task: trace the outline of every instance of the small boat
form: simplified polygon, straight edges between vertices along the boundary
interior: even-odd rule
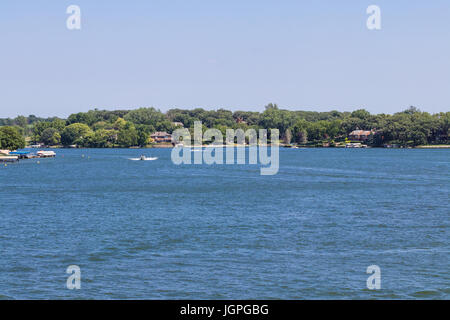
[[[53,151],[38,151],[37,154],[38,157],[43,158],[55,157],[56,155],[57,154]]]

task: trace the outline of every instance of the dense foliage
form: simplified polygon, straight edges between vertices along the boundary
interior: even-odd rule
[[[0,127],[0,149],[15,150],[22,148],[24,148],[25,144],[25,140],[23,136],[20,132],[16,127],[8,126],[2,126],[4,127]]]
[[[225,134],[226,128],[241,129],[278,128],[285,143],[295,143],[303,145],[321,145],[326,142],[332,145],[335,142],[344,141],[352,130],[374,130],[367,143],[374,146],[381,146],[385,144],[397,144],[403,146],[414,146],[426,144],[449,144],[450,124],[450,112],[434,114],[423,112],[413,107],[396,114],[380,114],[374,115],[363,109],[352,112],[332,111],[328,112],[294,111],[284,110],[273,104],[268,104],[264,112],[232,111],[221,109],[210,111],[199,108],[190,110],[172,109],[165,113],[153,108],[142,108],[134,110],[118,110],[114,111],[94,110],[70,115],[67,120],[56,118],[43,119],[32,116],[27,117],[21,116],[14,119],[0,119],[0,125],[14,126],[32,142],[50,145],[76,145],[84,147],[119,147],[144,146],[151,143],[150,134],[156,131],[165,131],[171,134],[181,122],[186,128],[192,129],[195,121],[202,121],[204,128],[217,128]]]

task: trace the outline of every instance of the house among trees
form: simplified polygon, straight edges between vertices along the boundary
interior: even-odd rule
[[[375,133],[374,130],[366,131],[368,130],[354,130],[349,134],[349,138],[350,140],[365,141],[369,138],[369,136]]]
[[[176,127],[184,127],[184,124],[181,122],[172,122],[172,124]]]
[[[237,117],[236,119],[236,123],[241,124],[247,124],[247,122],[242,119],[244,118],[240,117]]]
[[[283,110],[270,103],[263,112],[216,110],[206,110],[199,108],[190,110],[172,109],[164,113],[154,108],[141,108],[134,110],[94,110],[72,114],[66,119],[54,118],[39,118],[35,116],[0,119],[0,149],[17,150],[25,147],[27,142],[37,148],[47,145],[80,147],[84,148],[145,147],[151,142],[163,147],[173,144],[170,133],[181,127],[192,130],[196,121],[201,121],[204,128],[217,128],[223,133],[228,129],[278,129],[286,145],[295,144],[314,147],[325,146],[341,146],[350,142],[365,144],[375,147],[386,145],[393,145],[413,147],[427,145],[439,146],[450,145],[450,112],[430,114],[413,107],[399,113],[371,115],[368,111],[362,109],[351,112],[332,111],[328,112],[296,111]]]
[[[150,137],[157,143],[172,143],[172,135],[166,132],[156,132],[152,134],[151,135]]]

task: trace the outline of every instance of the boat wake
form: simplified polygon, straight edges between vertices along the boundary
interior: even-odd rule
[[[156,157],[150,157],[146,158],[148,157],[143,158],[139,157],[140,158],[128,158],[129,160],[136,161],[153,161],[159,159]]]

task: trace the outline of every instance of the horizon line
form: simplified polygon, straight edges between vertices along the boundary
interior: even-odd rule
[[[21,116],[25,117],[34,116],[38,118],[54,118],[67,119],[70,115],[80,113],[86,113],[90,111],[106,111],[110,112],[117,111],[131,111],[144,108],[153,108],[164,114],[171,110],[177,109],[182,110],[189,110],[202,109],[206,111],[211,111],[224,110],[233,112],[254,112],[263,113],[265,109],[270,103],[269,103],[264,106],[264,110],[257,110],[246,108],[239,108],[200,106],[179,107],[175,106],[168,108],[164,111],[161,108],[153,106],[137,106],[119,107],[121,106],[113,107],[92,107],[86,111],[82,111],[72,112],[65,116],[57,115],[39,115],[34,113],[27,115],[21,114],[17,114],[14,116],[0,116],[0,119],[13,119]],[[330,109],[326,111],[322,111],[303,109],[295,109],[291,107],[284,107],[280,106],[275,103],[271,104],[277,105],[278,109],[293,112],[306,112],[327,113],[331,112],[350,113],[359,110],[365,110],[374,115],[392,115],[403,112],[412,107],[416,108],[421,112],[425,112],[432,115],[435,114],[450,112],[450,107],[448,111],[431,112],[425,111],[420,108],[413,105],[404,108],[399,111],[388,113],[380,112],[382,113],[375,113],[370,111],[363,107],[356,107],[351,110],[347,110],[341,111],[337,109]]]

